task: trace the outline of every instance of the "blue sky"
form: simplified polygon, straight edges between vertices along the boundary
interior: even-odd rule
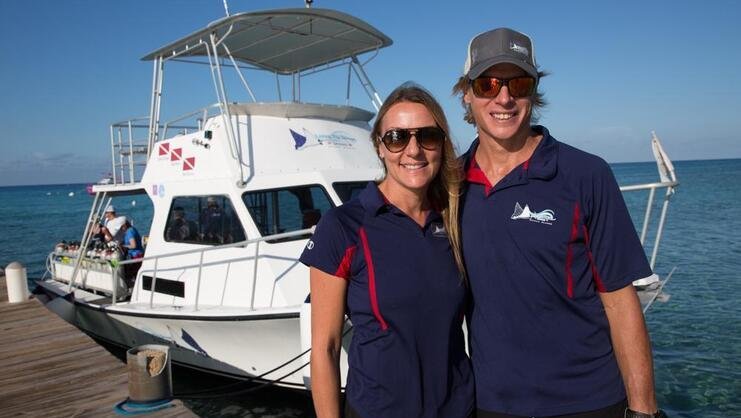
[[[527,33],[534,39],[539,65],[551,73],[541,84],[549,103],[541,120],[556,138],[615,162],[650,160],[649,133],[655,129],[670,156],[676,160],[741,157],[741,141],[737,140],[741,118],[741,46],[741,2],[728,0],[702,1],[532,1],[528,2],[464,1],[455,2],[315,0],[314,7],[332,8],[360,17],[395,40],[365,67],[382,97],[403,81],[413,80],[429,88],[443,103],[460,149],[466,149],[475,131],[461,119],[462,111],[457,98],[450,96],[450,88],[461,71],[468,42],[475,33],[505,25]],[[110,170],[109,123],[148,114],[151,83],[151,63],[139,61],[144,55],[225,15],[222,0],[0,0],[0,125],[2,129],[0,160],[0,185],[39,184],[94,181]],[[206,70],[188,71],[176,64],[166,68],[163,120],[216,101]],[[229,0],[231,13],[282,7],[303,7],[302,0]],[[258,89],[263,100],[275,99],[267,88]],[[356,104],[368,108],[368,100],[358,93]],[[316,84],[328,81],[329,76],[316,76]],[[345,84],[337,83],[338,98]],[[322,97],[304,97],[317,102]]]

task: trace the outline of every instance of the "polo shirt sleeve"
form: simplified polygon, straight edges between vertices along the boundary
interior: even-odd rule
[[[340,219],[339,208],[334,208],[324,213],[318,224],[313,235],[309,240],[299,260],[304,264],[310,267],[314,267],[328,274],[348,279],[350,275],[350,264],[357,247],[347,226]]]
[[[592,174],[591,201],[587,201],[588,214],[585,220],[586,226],[585,232],[593,266],[593,275],[600,291],[612,291],[620,289],[630,284],[635,280],[650,276],[652,272],[616,180],[610,168],[605,161],[601,161],[601,166]]]

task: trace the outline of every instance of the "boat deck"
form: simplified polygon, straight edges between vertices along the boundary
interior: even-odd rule
[[[35,298],[16,304],[8,304],[5,278],[0,276],[0,370],[4,370],[0,378],[0,416],[33,416],[118,417],[113,408],[119,402],[127,398],[128,394],[126,365],[92,340],[92,339],[47,309]],[[197,417],[176,399],[173,407],[144,415],[148,417]]]

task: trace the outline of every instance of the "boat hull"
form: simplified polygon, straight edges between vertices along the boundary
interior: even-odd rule
[[[64,289],[53,282],[39,282],[39,289],[48,299],[46,306],[58,315],[98,340],[124,348],[128,348],[146,344],[165,344],[171,348],[172,359],[175,364],[222,376],[258,382],[269,382],[279,386],[302,389],[308,384],[304,369],[308,369],[308,353],[302,353],[299,312],[286,312],[276,315],[235,315],[195,319],[186,315],[154,315],[145,312],[139,313],[117,310],[115,306],[92,303],[81,298],[79,290],[70,294],[65,294]]]

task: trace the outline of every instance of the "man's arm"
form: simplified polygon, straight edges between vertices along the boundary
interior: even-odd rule
[[[621,289],[611,292],[600,293],[610,327],[613,347],[627,393],[629,408],[635,411],[650,414],[657,412],[654,388],[654,379],[652,355],[649,338],[639,299],[635,289],[631,284]]]

